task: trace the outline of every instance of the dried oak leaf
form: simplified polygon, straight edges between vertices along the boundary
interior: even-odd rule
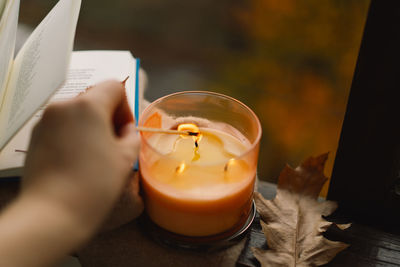
[[[260,221],[268,244],[269,249],[265,250],[258,248],[252,248],[253,253],[262,266],[319,266],[327,263],[334,258],[337,253],[349,246],[341,242],[330,241],[322,235],[333,223],[325,220],[322,216],[326,216],[332,213],[337,207],[336,203],[331,201],[317,201],[318,195],[327,179],[323,173],[324,166],[328,156],[328,153],[315,157],[310,157],[294,170],[288,165],[284,168],[279,177],[276,197],[272,200],[266,200],[259,193],[255,193],[255,200],[257,208],[262,220]],[[351,225],[337,225],[340,229],[345,229]]]

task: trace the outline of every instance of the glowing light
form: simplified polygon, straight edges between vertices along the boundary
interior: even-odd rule
[[[195,143],[195,147],[198,147],[198,144],[202,138],[202,134],[201,134],[199,129],[197,125],[193,123],[185,123],[178,125],[177,130],[180,131],[184,131],[188,132],[188,135],[181,135],[182,138],[186,138],[190,136],[192,137]]]
[[[230,158],[232,159],[229,159],[227,163],[225,164],[224,169],[225,172],[228,171],[229,167],[234,165],[235,163],[236,165],[236,160],[234,158]]]
[[[176,173],[180,174],[181,173],[186,169],[186,165],[183,161],[179,166],[176,167]]]

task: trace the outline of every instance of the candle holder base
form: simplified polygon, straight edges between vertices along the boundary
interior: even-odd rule
[[[166,246],[181,249],[200,251],[213,251],[222,249],[233,245],[239,242],[247,233],[255,217],[256,213],[255,204],[253,200],[251,210],[247,219],[243,224],[238,226],[231,230],[218,234],[209,236],[201,237],[184,236],[170,232],[158,226],[145,214],[140,219],[140,224],[148,235],[154,240],[159,243]]]

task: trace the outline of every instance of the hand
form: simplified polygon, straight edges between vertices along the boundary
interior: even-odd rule
[[[22,195],[32,195],[55,205],[64,210],[75,218],[80,227],[90,232],[99,226],[118,198],[132,173],[132,167],[137,159],[139,144],[139,138],[133,125],[133,118],[126,100],[124,88],[120,82],[105,82],[92,88],[86,93],[74,99],[50,105],[45,111],[41,120],[33,130],[30,146],[25,165]],[[143,203],[137,192],[137,187],[134,193],[136,204],[136,215],[140,214],[143,208]],[[133,185],[138,183],[133,181]]]

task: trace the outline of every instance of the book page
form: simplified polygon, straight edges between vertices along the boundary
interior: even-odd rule
[[[70,66],[65,84],[59,89],[49,102],[61,101],[72,98],[85,91],[87,87],[94,85],[102,81],[110,79],[123,80],[128,76],[130,76],[126,83],[126,93],[132,110],[136,110],[133,105],[136,103],[135,98],[135,91],[138,90],[135,86],[136,76],[136,61],[129,51],[81,51],[77,52],[73,52],[71,57]],[[42,115],[45,105],[34,115],[3,149],[0,153],[0,177],[16,175],[21,175],[21,167],[23,166],[26,154],[22,151],[27,151],[29,143],[31,131]]]
[[[0,0],[0,19],[2,17],[3,11],[5,6],[6,0]]]
[[[76,25],[80,7],[80,0],[60,0],[57,4],[40,24],[33,32],[19,52],[14,62],[11,73],[10,79],[8,83],[3,105],[0,114],[0,149],[16,132],[49,98],[64,82],[67,71],[74,38]]]
[[[2,3],[0,1],[0,10],[1,8],[1,4],[3,4],[3,11],[0,22],[0,112],[3,101],[3,99],[5,92],[6,84],[8,80],[9,75],[14,54],[15,43],[17,30],[19,5],[19,0],[7,0],[7,4],[5,0],[0,0],[4,2]]]
[[[133,112],[134,110],[135,100],[136,62],[132,55],[129,51],[74,51],[71,57],[70,69],[67,76],[67,83],[51,98],[51,102],[63,100],[71,98],[84,91],[87,87],[92,86],[100,82],[111,79],[122,81],[129,76],[129,78],[126,82],[126,90],[129,104]]]

